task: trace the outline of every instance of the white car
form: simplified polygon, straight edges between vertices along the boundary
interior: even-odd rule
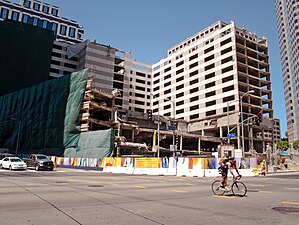
[[[0,161],[0,169],[4,168],[12,170],[21,169],[26,170],[27,168],[27,164],[22,160],[18,157],[6,157]]]

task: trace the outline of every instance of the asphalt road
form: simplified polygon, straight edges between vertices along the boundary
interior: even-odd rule
[[[180,224],[186,225],[197,224],[232,224],[241,225],[246,224],[299,225],[299,173],[273,174],[262,177],[246,177],[241,180],[248,186],[247,197],[236,197],[229,194],[220,197],[212,194],[210,186],[214,178],[209,178],[161,176],[143,176],[116,174],[107,174],[97,171],[88,171],[65,169],[58,169],[54,171],[14,171],[0,170],[0,225],[6,225],[31,224],[36,225],[59,224],[63,225],[90,224],[134,224],[138,225],[167,224],[171,225]]]

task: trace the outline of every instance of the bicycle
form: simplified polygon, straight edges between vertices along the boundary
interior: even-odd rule
[[[239,177],[238,175],[237,179],[233,179],[233,182],[227,186],[228,188],[228,190],[224,189],[226,188],[221,187],[222,182],[221,180],[217,180],[213,182],[211,186],[212,190],[215,195],[220,195],[220,196],[227,192],[231,192],[230,191],[234,194],[233,195],[242,197],[246,195],[247,191],[247,187],[246,186],[243,182],[237,180],[241,179],[240,175]]]

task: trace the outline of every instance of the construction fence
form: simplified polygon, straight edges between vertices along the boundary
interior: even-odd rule
[[[187,157],[153,158],[114,157],[106,157],[101,159],[97,158],[78,158],[58,157],[52,156],[51,158],[57,167],[84,168],[97,169],[109,173],[116,173],[146,175],[166,175],[196,177],[213,177],[220,176],[218,169],[221,158],[191,158]],[[256,176],[259,172],[256,158],[237,159],[237,166],[242,176]]]

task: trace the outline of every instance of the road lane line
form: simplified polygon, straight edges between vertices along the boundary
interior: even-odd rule
[[[148,187],[142,186],[135,186],[133,187],[143,189],[147,188]]]
[[[266,191],[260,191],[258,192],[263,193],[272,194],[274,192]]]
[[[195,184],[188,183],[185,185],[190,186],[195,186]]]
[[[281,204],[286,204],[295,205],[299,205],[299,202],[294,202],[282,201]]]
[[[172,192],[181,193],[186,193],[188,191],[180,190],[171,190]]]
[[[225,198],[235,198],[235,196],[223,196],[217,195],[213,195],[214,197]]]

